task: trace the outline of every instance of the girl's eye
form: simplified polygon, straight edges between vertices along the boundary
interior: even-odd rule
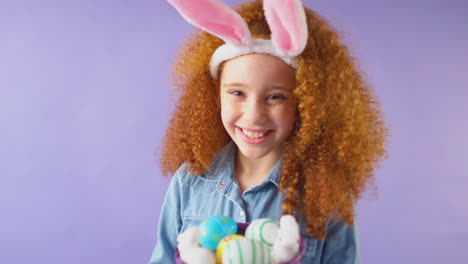
[[[240,91],[232,91],[231,94],[237,96],[241,96],[243,93]]]
[[[273,100],[286,99],[286,97],[281,94],[273,94],[269,96],[268,95],[268,99]]]

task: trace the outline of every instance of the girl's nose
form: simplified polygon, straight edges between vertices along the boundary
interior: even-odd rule
[[[266,108],[265,103],[261,100],[256,98],[252,98],[246,102],[243,115],[244,118],[249,124],[253,125],[258,124],[262,124],[266,119]]]

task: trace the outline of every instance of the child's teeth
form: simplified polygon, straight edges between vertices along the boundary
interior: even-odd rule
[[[263,137],[266,134],[264,133],[252,132],[250,131],[242,130],[244,134],[246,134],[248,137],[256,139],[255,138]]]

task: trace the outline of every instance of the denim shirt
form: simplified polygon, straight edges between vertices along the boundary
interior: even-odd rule
[[[174,253],[177,246],[177,236],[191,226],[197,225],[210,216],[229,216],[237,222],[250,222],[259,218],[269,218],[279,222],[281,215],[281,205],[285,195],[278,192],[282,160],[280,159],[262,183],[249,188],[242,195],[234,176],[234,162],[236,150],[236,146],[232,141],[220,151],[208,172],[200,176],[192,175],[188,170],[188,164],[183,164],[174,175],[168,188],[161,211],[157,235],[157,243],[149,263],[174,263]],[[318,263],[335,263],[344,264],[359,263],[359,244],[357,218],[355,218],[355,224],[352,228],[343,221],[328,222],[326,239],[317,240],[306,233],[301,226],[301,234],[306,241],[306,252],[301,263],[313,264]]]

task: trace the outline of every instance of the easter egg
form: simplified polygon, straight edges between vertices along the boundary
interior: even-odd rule
[[[228,242],[223,251],[222,256],[222,263],[236,264],[247,263],[264,264],[268,264],[272,263],[271,251],[271,247],[259,241],[255,240],[251,240],[244,237],[237,239]]]
[[[216,217],[211,217],[203,221],[199,226],[199,230],[200,234],[198,238],[199,243],[204,247],[212,250],[216,249],[220,240],[229,235],[235,234],[237,231],[237,224],[232,218],[220,216],[214,216]]]
[[[278,223],[270,219],[263,218],[255,220],[248,226],[246,230],[245,237],[249,239],[261,241],[269,246],[273,246],[272,245],[278,235],[279,227]]]
[[[226,245],[231,241],[235,240],[236,239],[242,238],[244,236],[237,234],[233,234],[235,235],[229,235],[225,237],[220,241],[216,250],[217,260],[218,263],[222,263],[222,254]]]

